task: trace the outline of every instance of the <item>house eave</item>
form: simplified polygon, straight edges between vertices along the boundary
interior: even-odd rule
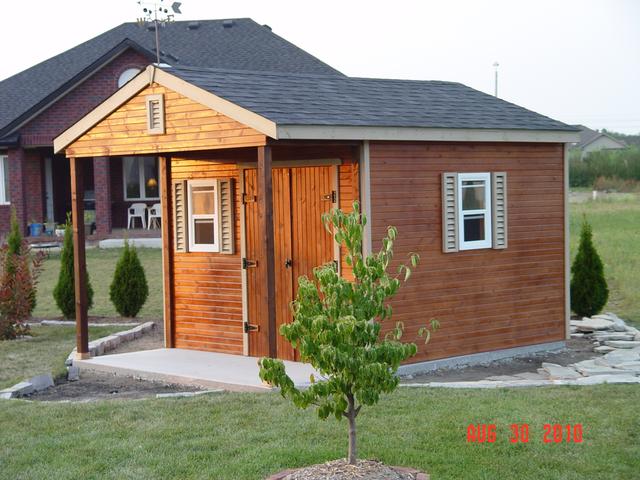
[[[405,127],[334,126],[316,125],[278,125],[277,130],[278,139],[333,140],[404,141],[446,141],[475,142],[523,142],[546,143],[573,143],[579,139],[579,133],[574,131],[495,129],[468,129]]]

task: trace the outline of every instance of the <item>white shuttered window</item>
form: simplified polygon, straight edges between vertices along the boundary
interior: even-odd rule
[[[193,180],[188,182],[189,242],[189,251],[214,252],[219,252],[219,240],[218,189],[216,180]]]

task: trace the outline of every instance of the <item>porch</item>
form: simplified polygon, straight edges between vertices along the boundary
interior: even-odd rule
[[[100,356],[82,360],[74,359],[74,365],[78,366],[81,372],[85,370],[101,371],[121,375],[133,376],[147,380],[209,388],[222,388],[233,391],[266,391],[272,388],[260,381],[258,363],[256,357],[174,348],[159,349]],[[310,365],[297,362],[285,361],[286,371],[299,388],[309,385],[311,375],[320,376]]]

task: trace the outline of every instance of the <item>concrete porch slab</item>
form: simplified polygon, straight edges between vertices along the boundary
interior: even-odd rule
[[[83,360],[74,360],[74,364],[80,368],[80,373],[84,370],[94,370],[135,377],[144,379],[169,383],[197,386],[207,388],[222,388],[234,391],[267,391],[272,388],[261,382],[259,375],[258,358],[236,355],[180,349],[163,349],[159,349],[101,356]],[[302,387],[308,385],[312,372],[318,379],[320,376],[310,365],[297,362],[285,361],[286,371],[296,385]]]
[[[128,238],[129,244],[138,248],[142,247],[145,248],[162,248],[162,242],[161,238]],[[122,238],[112,238],[108,239],[102,240],[98,242],[98,247],[103,249],[116,248],[123,248],[125,240]]]

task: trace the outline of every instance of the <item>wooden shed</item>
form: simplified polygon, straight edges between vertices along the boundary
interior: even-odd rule
[[[296,295],[297,279],[322,263],[335,262],[342,275],[350,276],[341,251],[321,225],[321,214],[335,207],[348,209],[357,198],[369,219],[364,253],[376,249],[388,225],[398,227],[397,258],[418,251],[423,261],[408,284],[394,300],[394,319],[404,322],[410,340],[430,317],[439,318],[442,328],[427,350],[412,360],[421,361],[531,345],[543,346],[566,339],[568,320],[568,249],[566,145],[577,138],[574,128],[456,83],[367,79],[331,76],[149,67],[55,140],[55,151],[65,152],[71,163],[73,219],[83,219],[82,172],[84,159],[92,157],[154,156],[160,159],[159,179],[161,193],[163,256],[165,347],[295,359],[295,351],[278,335],[278,325],[291,320],[289,304]],[[79,356],[88,356],[86,294],[76,281]],[[76,280],[84,274],[84,230],[75,228]]]

